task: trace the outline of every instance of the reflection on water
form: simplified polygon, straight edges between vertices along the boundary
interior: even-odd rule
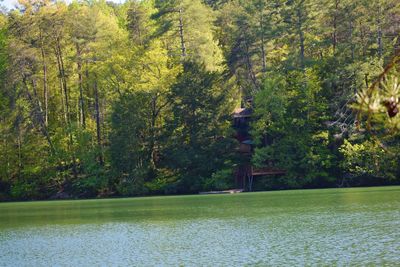
[[[294,191],[218,196],[198,196],[66,202],[44,202],[0,204],[0,266],[162,266],[237,266],[250,265],[254,266],[309,265],[397,265],[400,261],[400,187],[333,190]]]

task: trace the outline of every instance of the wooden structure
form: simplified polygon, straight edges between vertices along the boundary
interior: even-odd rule
[[[252,114],[252,109],[248,108],[236,108],[233,114],[233,127],[236,133],[235,137],[239,143],[238,152],[241,158],[241,163],[235,171],[235,180],[236,188],[240,188],[246,191],[252,191],[254,178],[258,176],[270,176],[281,175],[285,174],[285,171],[268,166],[261,168],[256,168],[251,165],[251,161],[252,155],[254,151],[254,144],[252,140],[251,136],[249,132],[249,125],[251,120]],[[265,165],[271,165],[270,163]]]

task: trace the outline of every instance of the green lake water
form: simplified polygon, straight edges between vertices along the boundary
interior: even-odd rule
[[[0,266],[281,266],[400,266],[400,187],[306,190],[247,193],[227,195],[207,195],[71,201],[0,203]]]

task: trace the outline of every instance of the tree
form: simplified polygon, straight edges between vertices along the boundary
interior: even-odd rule
[[[152,168],[151,164],[151,111],[146,107],[151,106],[151,94],[143,92],[125,94],[115,105],[111,120],[113,129],[110,136],[110,152],[111,162],[117,176],[117,182],[119,190],[123,195],[136,195],[145,193],[143,186],[145,182],[151,178],[151,173]]]
[[[229,115],[233,107],[229,99],[229,91],[223,87],[223,81],[219,79],[217,73],[207,71],[205,66],[188,60],[184,65],[183,73],[178,75],[177,82],[172,86],[169,98],[172,106],[173,117],[166,122],[168,142],[163,151],[164,164],[176,174],[178,180],[176,186],[177,192],[195,192],[203,187],[212,174],[222,169],[231,168],[233,163],[231,157],[233,150],[233,142],[229,135]]]
[[[258,167],[270,166],[286,170],[285,176],[280,180],[280,186],[293,187],[301,187],[309,185],[333,184],[330,175],[333,171],[335,155],[329,150],[330,141],[328,131],[322,127],[326,110],[326,101],[319,95],[321,88],[315,73],[309,71],[303,76],[303,72],[293,71],[284,77],[280,76],[274,78],[266,79],[262,90],[255,96],[255,119],[251,126],[251,133],[257,145],[253,159],[253,163]],[[308,81],[304,88],[304,80]]]
[[[171,57],[180,60],[186,58],[197,61],[204,64],[210,70],[216,70],[221,69],[222,57],[221,51],[214,40],[213,33],[213,22],[215,18],[213,11],[199,0],[178,0],[174,1],[155,1],[155,6],[158,11],[152,17],[158,22],[158,28],[154,36],[159,36],[165,40]]]
[[[154,7],[152,6],[150,1],[142,1],[140,2],[132,1],[127,12],[127,21],[128,19],[127,27],[130,33],[130,37],[133,44],[138,45],[145,46],[151,38],[152,34],[154,34],[155,30],[155,23],[150,18],[152,13],[155,13]]]

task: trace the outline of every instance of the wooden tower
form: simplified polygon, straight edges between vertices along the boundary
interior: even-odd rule
[[[269,167],[270,164],[266,164],[266,166],[262,168],[256,168],[252,166],[251,161],[252,156],[254,151],[254,145],[253,141],[249,132],[250,123],[252,118],[252,113],[253,113],[251,108],[236,108],[233,114],[233,127],[236,133],[235,136],[239,144],[237,151],[239,153],[241,161],[239,165],[235,171],[235,183],[236,187],[244,190],[245,191],[252,191],[253,187],[253,181],[255,177],[259,176],[276,175],[280,175],[285,174],[285,171]]]

